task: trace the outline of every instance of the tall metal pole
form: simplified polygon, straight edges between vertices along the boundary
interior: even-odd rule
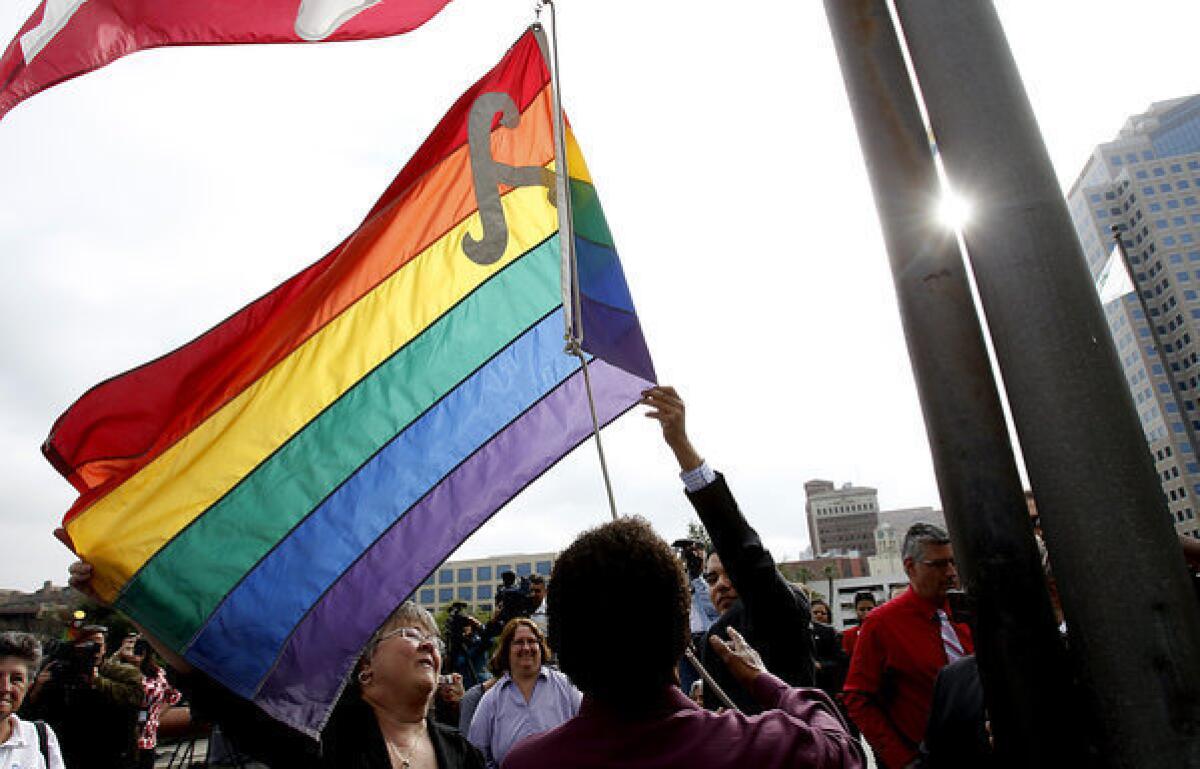
[[[1051,553],[1069,628],[1071,649],[1101,722],[1107,761],[1119,767],[1200,768],[1200,615],[1186,578],[1179,545],[1137,415],[1063,198],[994,6],[986,0],[895,0],[933,129],[953,186],[973,201],[973,217],[964,235]]]
[[[909,353],[917,385],[941,497],[964,582],[977,601],[976,648],[997,747],[1004,766],[1051,767],[1078,766],[1079,740],[1064,739],[1063,714],[1069,713],[1065,656],[1057,632],[1000,400],[955,234],[936,222],[934,213],[941,194],[934,159],[885,0],[824,0],[887,246]]]

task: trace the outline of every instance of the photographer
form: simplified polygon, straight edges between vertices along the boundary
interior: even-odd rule
[[[675,540],[672,545],[683,565],[688,579],[690,596],[689,629],[692,650],[699,656],[703,654],[707,632],[720,615],[713,604],[707,586],[702,578],[705,549],[703,542],[687,539]],[[692,687],[700,678],[699,673],[685,657],[679,664],[681,690],[692,692]]]
[[[498,636],[510,621],[517,618],[529,618],[538,607],[533,598],[529,577],[523,577],[518,581],[515,571],[507,570],[500,574],[502,582],[497,587],[495,601],[495,613],[485,627],[485,635],[489,641]]]
[[[95,625],[84,626],[76,641],[59,647],[39,674],[28,696],[24,713],[29,719],[41,719],[50,724],[58,736],[65,765],[72,767],[87,767],[91,769],[127,769],[135,764],[137,716],[143,699],[142,675],[137,668],[119,661],[115,658],[105,661],[107,627]]]
[[[673,388],[659,386],[643,392],[642,403],[652,409],[645,415],[659,422],[666,442],[679,462],[687,495],[711,538],[715,549],[707,557],[703,574],[712,602],[722,616],[709,629],[708,636],[723,637],[727,627],[737,630],[762,656],[768,669],[793,686],[813,686],[814,680],[810,611],[807,599],[783,578],[758,535],[742,515],[723,477],[713,471],[694,449],[685,431],[685,404]],[[701,662],[743,713],[759,713],[762,707],[729,672],[724,659],[707,643]],[[708,702],[710,708],[720,703]]]
[[[449,609],[445,630],[448,646],[443,668],[443,674],[455,673],[460,674],[464,688],[471,688],[488,677],[486,670],[488,650],[493,637],[477,619],[465,611],[466,603],[456,601]]]

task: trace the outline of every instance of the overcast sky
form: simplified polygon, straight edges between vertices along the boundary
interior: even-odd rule
[[[807,544],[802,483],[815,477],[878,487],[881,507],[940,506],[878,226],[821,3],[774,0],[732,8],[727,3],[562,2],[560,52],[564,100],[601,195],[661,379],[678,386],[688,400],[693,441],[713,465],[725,472],[748,515],[777,557],[796,557]],[[533,16],[533,0],[458,0],[415,33],[388,40],[318,45],[175,48],[143,52],[36,96],[0,121],[0,526],[0,587],[33,588],[48,579],[62,584],[71,555],[50,536],[75,494],[37,451],[55,418],[92,384],[178,347],[321,256],[350,232],[459,94],[494,64]],[[1135,8],[1116,0],[1005,1],[998,4],[1060,179],[1068,187],[1092,148],[1152,102],[1197,92],[1195,31],[1200,28],[1200,6],[1175,0],[1142,0]],[[459,557],[557,549],[608,515],[594,450],[588,443],[519,497],[459,549]],[[620,509],[649,517],[666,538],[682,535],[691,514],[655,425],[632,413],[604,434]],[[0,6],[0,36],[10,40],[38,3],[10,0]]]

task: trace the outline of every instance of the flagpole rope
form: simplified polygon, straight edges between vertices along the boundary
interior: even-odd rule
[[[615,498],[601,439],[600,427],[595,406],[587,358],[581,346],[574,340],[569,340],[567,351],[577,356],[580,362],[584,380],[588,404],[592,421],[593,432],[611,515],[614,521],[619,518],[616,505]]]

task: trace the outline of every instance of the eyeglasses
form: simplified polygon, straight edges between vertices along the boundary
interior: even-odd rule
[[[377,641],[377,645],[391,638],[399,636],[403,638],[415,647],[419,647],[426,644],[432,645],[440,654],[444,649],[443,641],[437,635],[426,633],[416,628],[407,626],[398,628],[383,634]]]
[[[954,558],[941,558],[943,559],[925,560],[918,561],[921,563],[932,568],[942,570],[956,566],[956,562]]]

